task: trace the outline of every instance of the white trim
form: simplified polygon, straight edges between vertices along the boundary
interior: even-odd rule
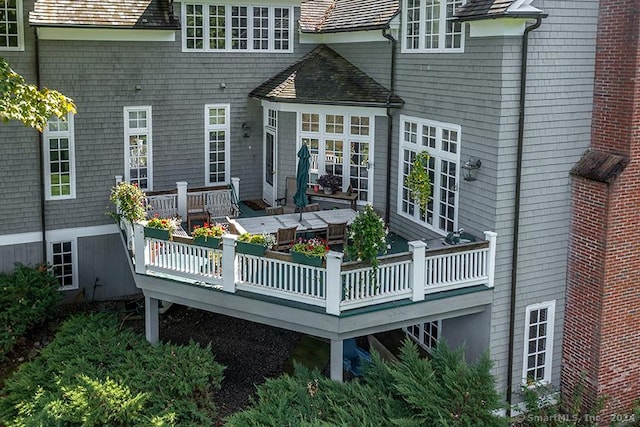
[[[375,42],[388,41],[383,35],[383,30],[379,29],[377,30],[360,31],[329,33],[307,33],[299,31],[299,44],[329,44],[350,43]]]
[[[208,186],[230,183],[230,146],[231,142],[230,133],[231,110],[230,104],[226,103],[227,104],[206,104],[204,107],[204,146],[205,154],[204,158],[205,164],[205,184]],[[209,131],[219,131],[221,130],[225,132],[224,152],[225,154],[225,175],[224,182],[210,180],[210,160],[209,156],[210,150],[210,146]],[[209,125],[210,111],[213,109],[224,109],[225,113],[225,125]]]
[[[129,136],[132,134],[142,134],[147,136],[147,178],[147,186],[141,189],[145,191],[152,191],[153,187],[153,177],[152,122],[152,107],[148,105],[146,106],[127,106],[123,107],[124,130],[124,181],[131,182],[130,171],[130,153]],[[140,128],[129,128],[129,113],[136,111],[135,112],[145,111],[147,114],[146,127]]]
[[[49,127],[50,123],[47,123],[43,132],[43,149],[45,173],[45,200],[55,200],[76,199],[76,182],[75,159],[74,115],[73,113],[68,113],[66,120],[55,118],[56,122],[61,123],[68,123],[67,131],[51,131]],[[51,158],[50,139],[60,139],[65,137],[68,141],[69,167],[69,175],[70,195],[55,196],[51,194]]]
[[[24,30],[24,17],[23,10],[24,6],[23,4],[23,0],[16,0],[17,17],[16,15],[17,22],[18,42],[18,46],[14,47],[8,47],[0,46],[0,51],[25,51]]]
[[[276,4],[265,1],[234,1],[230,3],[223,1],[214,3],[206,0],[197,0],[195,1],[182,1],[181,6],[181,48],[182,52],[205,52],[248,53],[280,53],[285,54],[294,52],[295,39],[294,34],[295,8],[296,2],[290,4],[286,1]],[[202,5],[202,26],[196,28],[201,28],[203,33],[202,48],[187,48],[187,29],[191,27],[187,26],[187,5]],[[225,49],[210,48],[210,6],[225,6]],[[268,8],[268,49],[254,49],[253,44],[253,7]],[[231,12],[233,7],[242,7],[247,9],[246,41],[247,49],[232,49],[232,17]],[[275,49],[275,12],[276,8],[289,10],[288,29],[288,49]]]
[[[437,330],[437,337],[434,338],[437,343],[441,341],[442,337],[443,327],[443,323],[441,319],[432,321],[408,326],[402,328],[406,335],[413,340],[417,344],[428,352],[431,353],[433,349],[431,345],[425,342],[424,338],[426,325],[435,323]],[[408,330],[412,327],[418,327],[418,337]],[[433,338],[430,334],[430,339]]]
[[[460,53],[464,52],[465,42],[465,28],[464,23],[460,23],[461,28],[460,35],[460,47],[450,48],[445,48],[447,20],[446,12],[447,10],[447,2],[454,2],[459,0],[438,0],[441,4],[439,5],[438,30],[438,48],[425,48],[426,25],[424,20],[426,16],[426,0],[419,0],[420,15],[418,37],[418,48],[408,48],[407,45],[407,0],[402,0],[401,21],[402,22],[400,35],[401,41],[401,53]],[[466,0],[462,0],[462,4],[466,3]]]
[[[509,36],[520,36],[524,34],[525,24],[528,20],[524,18],[495,18],[497,19],[472,21],[468,22],[469,28],[469,34],[471,38],[480,37]]]
[[[107,225],[60,229],[46,231],[45,236],[46,240],[58,240],[68,238],[77,238],[99,236],[114,234],[118,234],[120,231],[116,224],[109,224]],[[21,233],[0,235],[0,246],[8,246],[42,242],[42,232],[28,232],[26,233]]]
[[[77,238],[70,238],[72,239],[47,240],[47,263],[54,267],[53,258],[53,245],[58,244],[71,243],[71,260],[72,270],[71,274],[72,278],[72,284],[67,286],[60,286],[58,290],[70,290],[79,289],[78,266],[78,261]]]
[[[532,311],[543,309],[547,309],[545,345],[544,378],[538,382],[545,383],[551,383],[554,338],[555,318],[555,300],[528,305],[525,310],[524,336],[523,353],[522,385],[529,385],[527,379],[528,358],[529,352],[528,346],[530,323],[530,316]]]
[[[401,114],[399,118],[399,146],[398,169],[397,206],[396,211],[399,216],[409,219],[413,222],[443,235],[458,228],[459,204],[459,192],[457,188],[460,183],[460,176],[462,136],[462,130],[460,125],[415,117]],[[404,184],[403,177],[404,170],[403,166],[405,149],[417,153],[426,149],[435,160],[435,179],[432,183],[433,213],[432,223],[418,219],[420,214],[418,206],[413,216],[402,210],[403,200],[403,188]],[[456,164],[456,173],[455,177],[456,189],[448,189],[454,192],[454,203],[455,209],[452,230],[447,230],[440,228],[437,218],[441,201],[440,196],[441,163],[442,159]],[[439,145],[442,141],[442,133],[444,129],[458,133],[456,153],[451,153],[441,150]],[[436,128],[436,148],[426,147],[419,141],[423,126]],[[409,144],[404,141],[405,122],[417,124],[416,144]]]
[[[75,28],[39,27],[37,30],[38,38],[42,40],[72,40],[95,41],[110,41],[155,42],[175,42],[175,34],[177,30],[170,30],[132,29],[91,28]]]
[[[314,104],[288,103],[273,102],[265,100],[262,100],[262,107],[284,112],[294,112],[296,113],[305,112],[321,114],[336,114],[336,111],[340,111],[341,114],[345,114],[363,116],[386,116],[386,109],[382,107],[369,107],[347,106],[336,105]]]

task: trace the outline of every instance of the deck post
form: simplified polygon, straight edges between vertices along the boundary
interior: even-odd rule
[[[133,226],[133,245],[135,264],[135,272],[139,274],[146,274],[146,264],[148,258],[146,254],[147,249],[145,244],[144,227],[140,224],[136,222]]]
[[[412,301],[423,301],[425,298],[426,274],[426,255],[425,251],[427,247],[426,243],[422,241],[413,241],[408,242],[409,250],[412,254]]]
[[[177,191],[177,195],[178,213],[183,221],[187,221],[187,189],[188,183],[185,181],[176,182]]]
[[[235,250],[235,245],[237,236],[233,235],[224,235],[222,238],[222,269],[223,291],[233,293],[235,294],[237,278],[237,262]]]
[[[343,340],[337,340],[331,339],[330,346],[330,376],[331,380],[338,382],[343,382]]]
[[[490,231],[484,231],[485,239],[489,241],[489,251],[487,255],[487,272],[488,280],[487,287],[494,288],[495,266],[496,251],[497,239],[497,233]]]
[[[151,297],[145,296],[145,335],[148,342],[153,345],[157,344],[159,341],[159,300]]]
[[[240,178],[236,177],[232,177],[231,180],[231,184],[235,193],[235,195],[238,199],[238,200],[234,201],[235,202],[239,202],[239,194],[241,194],[239,192]]]
[[[329,251],[326,256],[326,279],[327,283],[326,296],[326,313],[334,315],[340,315],[340,306],[342,299],[342,293],[341,266],[343,257],[343,253],[333,251]]]

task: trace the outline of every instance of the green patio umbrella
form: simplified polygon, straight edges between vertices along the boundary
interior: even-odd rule
[[[298,164],[296,178],[296,192],[293,198],[294,203],[300,212],[300,220],[302,217],[303,208],[308,204],[308,198],[306,194],[310,164],[309,160],[310,156],[309,151],[307,146],[303,144],[297,154],[299,159]]]

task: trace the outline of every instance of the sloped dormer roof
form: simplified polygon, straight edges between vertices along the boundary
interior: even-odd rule
[[[326,33],[381,29],[388,28],[390,21],[399,13],[399,0],[305,0],[301,4],[300,30],[304,33]]]
[[[533,0],[470,0],[465,4],[456,10],[455,16],[458,20],[465,21],[511,17],[517,18],[530,17],[536,17],[542,14],[542,11],[530,5]]]
[[[402,99],[395,95],[364,73],[326,45],[320,45],[308,54],[252,91],[249,95],[255,98],[276,102],[358,106],[369,107],[386,107],[388,102],[390,107],[400,107],[403,103]]]
[[[28,18],[31,25],[39,27],[82,27],[105,28],[154,29],[180,29],[179,23],[173,14],[173,0],[37,0]]]

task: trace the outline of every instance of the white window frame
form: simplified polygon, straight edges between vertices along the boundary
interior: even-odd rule
[[[230,104],[206,104],[204,110],[204,119],[205,129],[204,133],[205,151],[205,181],[206,185],[210,186],[230,183],[230,119]],[[225,167],[225,176],[224,181],[211,181],[210,177],[211,171],[211,167],[210,151],[211,147],[209,135],[211,131],[225,131],[225,138],[224,142],[225,146],[224,153],[225,159],[224,163]],[[225,125],[215,124],[210,124],[210,111],[215,109],[224,109],[225,113]]]
[[[555,300],[539,303],[526,306],[524,333],[523,365],[522,378],[522,384],[528,386],[534,386],[541,383],[546,384],[551,382],[553,354],[555,319]],[[531,354],[529,350],[530,331],[531,323],[531,312],[547,309],[546,330],[544,356],[544,365],[536,365],[536,367],[544,366],[544,374],[543,378],[536,379],[533,383],[528,380],[527,373],[529,369],[528,363],[528,359]],[[536,348],[536,354],[539,353]],[[539,335],[536,339],[540,339]]]
[[[360,113],[355,111],[343,110],[338,107],[330,109],[313,108],[309,107],[297,113],[297,124],[298,134],[296,151],[301,147],[303,139],[309,138],[318,139],[317,168],[318,177],[325,174],[326,141],[339,139],[343,140],[343,161],[342,166],[343,188],[345,192],[351,182],[351,167],[350,160],[352,155],[351,148],[351,143],[366,142],[370,151],[368,153],[369,159],[368,163],[373,166],[375,143],[375,116],[364,111]],[[357,133],[351,133],[352,118],[365,118],[369,119],[368,136]],[[319,115],[318,132],[303,130],[302,118],[304,114]],[[326,127],[327,121],[327,116],[343,116],[343,132],[328,132]],[[367,190],[367,200],[357,199],[359,204],[366,203],[373,203],[374,185],[374,176],[370,173]],[[358,190],[353,187],[353,191]]]
[[[182,52],[238,52],[269,53],[292,53],[294,41],[294,7],[288,5],[257,3],[238,4],[219,2],[215,3],[207,2],[182,2],[181,13],[182,23]],[[225,41],[224,48],[211,47],[210,40],[211,33],[210,22],[210,6],[223,6],[225,10]],[[254,10],[258,10],[268,8],[268,49],[254,48],[254,16]],[[234,7],[246,8],[246,17],[247,21],[246,34],[246,48],[233,48],[233,35],[232,11]],[[202,26],[188,26],[187,6],[202,6]],[[202,48],[187,47],[187,28],[202,29]],[[276,27],[276,10],[284,10],[288,10],[288,25],[283,28],[282,26]],[[276,34],[283,30],[288,32],[288,39],[276,38]],[[277,48],[278,43],[282,41],[286,40],[288,46],[285,50]]]
[[[57,200],[72,199],[76,198],[76,182],[75,159],[74,126],[74,117],[73,113],[68,113],[66,119],[52,118],[45,127],[43,134],[43,148],[45,169],[45,200]],[[66,139],[68,140],[68,153],[70,194],[64,195],[52,195],[52,183],[51,156],[52,152],[50,146],[51,140]],[[66,125],[66,129],[62,130],[58,129],[61,123]],[[57,129],[53,129],[54,125],[57,125]]]
[[[17,33],[18,45],[13,47],[8,46],[0,45],[0,51],[24,51],[24,44],[23,11],[23,0],[16,0],[16,9],[17,29]],[[4,7],[5,11],[8,11],[6,0],[2,3],[0,3],[0,7]],[[0,34],[0,38],[4,38],[5,42],[10,33],[5,34]],[[3,22],[8,25],[8,21]]]
[[[400,114],[398,174],[397,209],[398,214],[429,229],[444,235],[458,229],[459,201],[458,186],[460,182],[460,156],[462,136],[461,125],[441,122],[403,115]],[[403,197],[404,181],[404,153],[405,149],[416,153],[426,150],[434,161],[434,178],[432,182],[432,193],[430,199],[432,203],[433,215],[430,222],[427,214],[422,220],[420,209],[412,200],[408,203],[413,205],[413,214],[403,208],[405,201]],[[442,161],[454,163],[456,171],[454,176],[447,175],[454,180],[455,184],[446,186],[447,193],[453,193],[454,199],[454,212],[450,228],[440,228],[439,213],[442,203],[449,203],[449,201],[440,200],[443,183]],[[452,153],[441,149],[444,131],[457,132],[456,153]],[[431,128],[435,128],[435,148],[423,145],[423,130],[425,126]],[[416,143],[405,142],[405,123],[416,124]]]
[[[71,247],[71,266],[72,284],[65,286],[60,285],[59,290],[71,290],[79,288],[78,271],[78,262],[77,239],[75,237],[71,238],[60,239],[47,242],[47,261],[50,266],[51,264],[52,271],[55,275],[55,269],[57,265],[54,262],[54,245],[70,243]]]
[[[130,169],[130,146],[129,144],[131,135],[147,135],[147,187],[140,186],[141,190],[150,192],[153,188],[153,176],[152,135],[152,106],[125,106],[123,110],[124,118],[124,166],[125,164],[124,177],[125,181],[131,182]],[[129,113],[134,112],[139,112],[142,111],[146,112],[147,118],[145,127],[133,128],[129,128]]]
[[[434,348],[431,344],[431,340],[439,343],[442,338],[443,328],[443,324],[442,320],[435,320],[435,321],[413,325],[403,328],[404,333],[421,347],[425,349],[427,352],[431,353]],[[434,338],[430,332],[432,331],[434,326],[435,326],[438,335]],[[429,335],[428,343],[425,339],[425,334]],[[418,331],[417,335],[413,332],[417,330]],[[425,331],[429,330],[429,332]]]
[[[447,6],[453,3],[453,15],[455,13],[456,8],[466,3],[466,0],[435,0],[439,3],[439,19],[428,21],[437,25],[438,29],[437,37],[438,45],[435,49],[426,45],[425,40],[427,37],[426,27],[427,27],[426,15],[427,7],[427,0],[402,0],[402,26],[401,49],[401,53],[427,53],[464,52],[465,32],[465,25],[462,23],[454,23],[453,16],[447,16]],[[408,1],[415,1],[419,2],[419,20],[417,21],[418,27],[418,48],[409,46],[407,42],[408,30]],[[447,48],[446,44],[448,34],[460,35],[460,46]],[[459,31],[447,34],[447,29],[449,22],[453,25],[459,25]]]

